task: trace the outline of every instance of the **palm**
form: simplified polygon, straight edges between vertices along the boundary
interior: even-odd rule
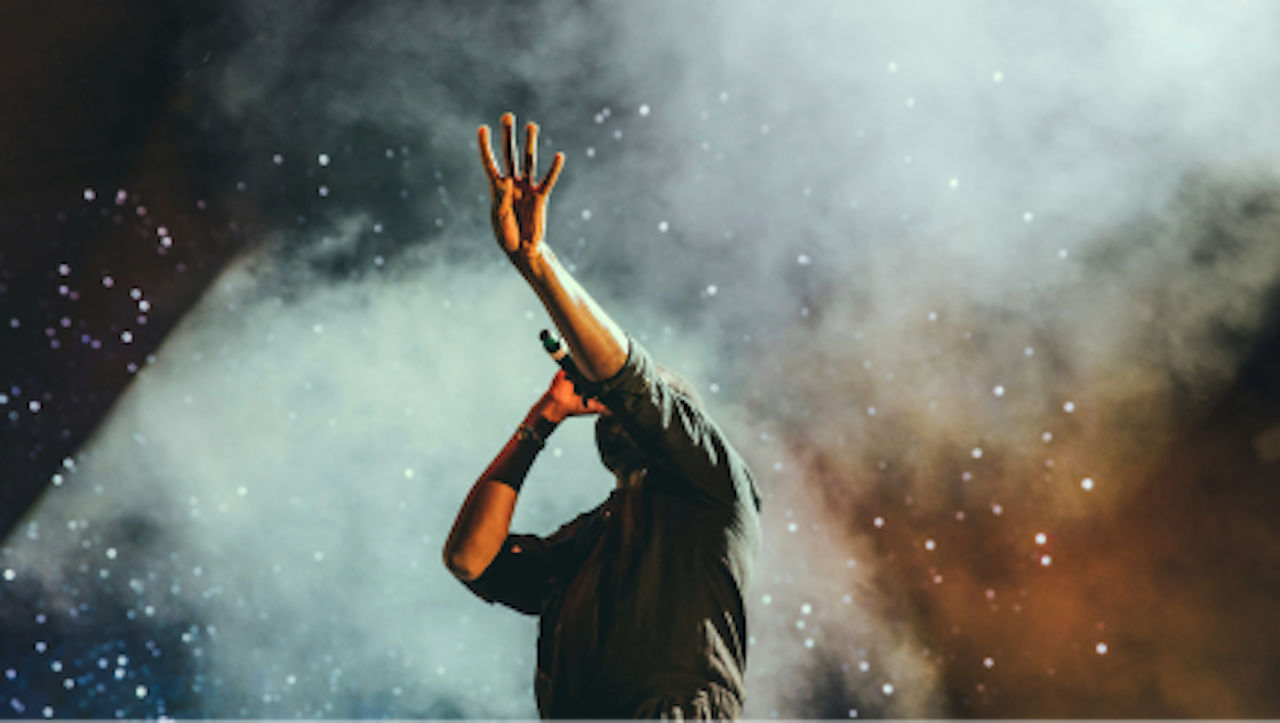
[[[521,168],[517,173],[515,162],[517,151],[514,135],[514,116],[508,112],[502,118],[505,175],[499,171],[493,156],[487,126],[479,127],[479,150],[490,186],[492,205],[492,222],[498,242],[509,255],[529,256],[537,247],[544,235],[546,203],[564,162],[564,153],[557,153],[550,169],[541,183],[535,183],[537,161],[536,156],[537,125],[530,123],[526,126],[526,147]]]

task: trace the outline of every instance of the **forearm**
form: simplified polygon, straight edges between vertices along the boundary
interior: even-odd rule
[[[568,344],[579,369],[590,381],[602,381],[610,378],[620,370],[626,361],[628,352],[626,335],[619,327],[562,265],[546,243],[540,245],[540,251],[524,265],[517,264],[522,274],[539,297],[562,336]]]
[[[516,490],[524,480],[541,447],[530,441],[521,441],[514,433],[474,484],[460,510],[443,549],[445,564],[457,577],[470,580],[481,575],[498,553],[508,534],[517,496]],[[522,421],[546,439],[558,424],[546,417],[542,405],[536,405]]]

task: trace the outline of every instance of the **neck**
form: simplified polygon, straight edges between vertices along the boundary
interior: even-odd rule
[[[617,488],[627,488],[637,486],[644,480],[648,470],[645,468],[632,468],[634,469],[623,470],[616,473]]]

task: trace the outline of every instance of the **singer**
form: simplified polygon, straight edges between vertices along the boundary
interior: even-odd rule
[[[448,569],[480,598],[540,618],[534,691],[542,717],[634,718],[739,718],[744,698],[747,637],[744,594],[760,544],[760,497],[748,465],[709,416],[694,389],[675,373],[656,364],[637,341],[623,331],[563,267],[544,240],[547,201],[564,165],[564,153],[557,153],[544,179],[537,183],[537,126],[529,122],[519,170],[513,116],[501,117],[504,166],[500,173],[492,152],[488,126],[479,127],[479,151],[491,193],[491,219],[497,242],[539,298],[567,344],[578,373],[591,384],[585,399],[562,368],[479,478],[464,501],[442,552]],[[565,418],[596,414],[596,442],[602,463],[615,476],[616,486],[602,503],[572,520],[548,537],[511,533],[509,526],[522,483],[547,439]]]

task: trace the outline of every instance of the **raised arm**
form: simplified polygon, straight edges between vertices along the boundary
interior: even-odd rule
[[[537,124],[526,125],[526,146],[520,170],[515,168],[516,148],[513,114],[507,113],[501,118],[505,175],[499,171],[492,152],[488,126],[480,126],[478,136],[480,155],[489,181],[492,203],[492,220],[498,243],[538,296],[569,347],[580,370],[592,381],[607,380],[621,369],[627,358],[627,339],[622,330],[567,271],[549,247],[544,243],[546,204],[564,163],[564,154],[558,152],[542,183],[535,183],[537,167]]]

